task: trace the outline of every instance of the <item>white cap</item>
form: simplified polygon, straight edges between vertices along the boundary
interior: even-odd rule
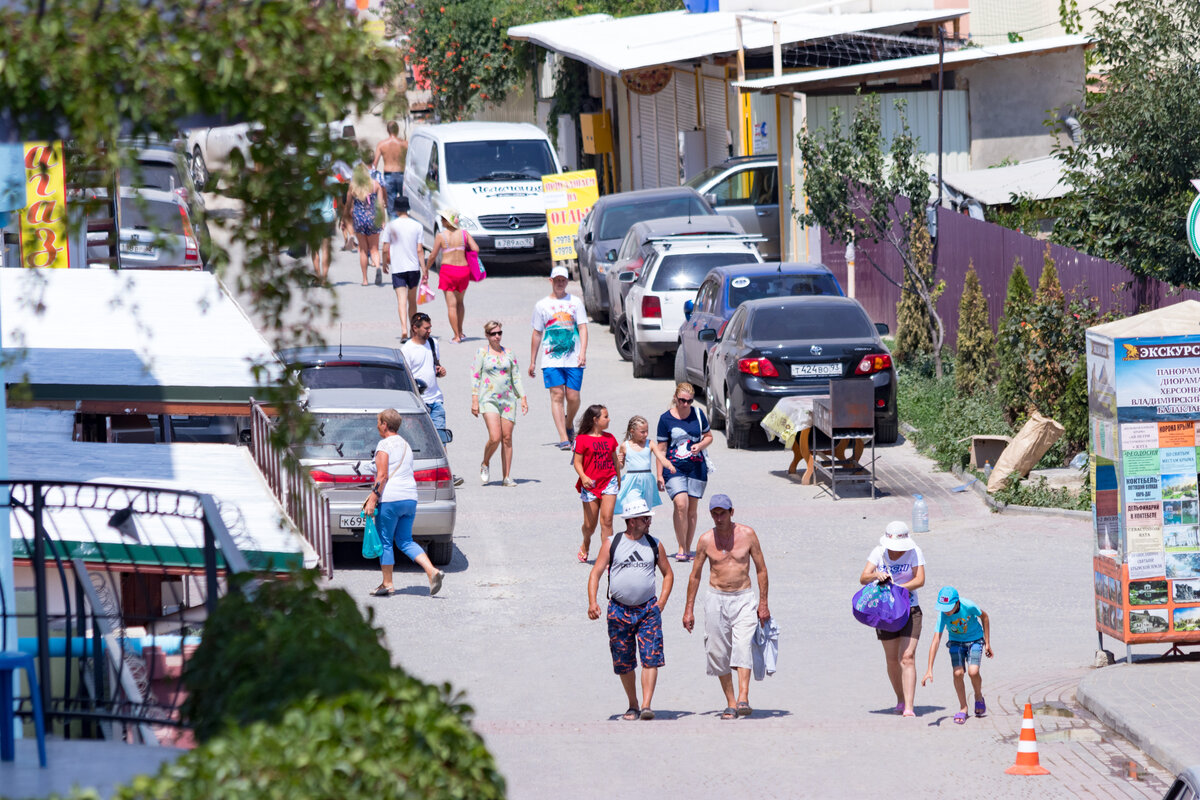
[[[569,278],[569,272],[565,266],[558,265],[553,267],[550,273],[550,279],[560,278]]]

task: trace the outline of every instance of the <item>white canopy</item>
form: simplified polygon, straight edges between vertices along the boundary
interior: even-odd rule
[[[1062,163],[1057,157],[1049,156],[1012,165],[951,173],[944,176],[944,182],[954,190],[989,206],[1010,204],[1014,196],[1026,196],[1036,200],[1050,199],[1064,196],[1070,192],[1072,187],[1064,177]]]

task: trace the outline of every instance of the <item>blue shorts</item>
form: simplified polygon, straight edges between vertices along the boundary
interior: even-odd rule
[[[616,478],[611,478],[602,490],[598,494],[586,488],[581,489],[580,496],[581,502],[588,503],[598,500],[603,496],[616,496],[619,492],[619,486]]]
[[[636,656],[639,651],[643,668],[665,666],[661,613],[655,597],[638,606],[627,606],[610,599],[607,619],[611,653],[615,674],[627,674],[636,668]]]
[[[393,272],[391,276],[392,284],[393,288],[400,289],[400,288],[415,289],[418,287],[421,276],[420,270],[409,270],[402,272]]]
[[[550,367],[542,370],[545,389],[566,385],[569,390],[580,391],[582,384],[584,368],[580,367],[570,368],[560,368]]]
[[[953,669],[962,669],[966,665],[979,666],[982,660],[984,643],[982,639],[969,642],[948,641],[947,644]]]
[[[439,438],[443,445],[447,443],[449,437],[446,432],[446,418],[443,403],[440,401],[430,404],[425,404],[434,427],[438,434]]]

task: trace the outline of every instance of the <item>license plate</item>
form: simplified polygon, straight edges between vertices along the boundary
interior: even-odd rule
[[[157,255],[157,249],[151,245],[135,244],[121,244],[120,247],[121,252],[125,253],[141,255]]]
[[[534,245],[534,237],[513,237],[511,238],[499,238],[494,240],[495,249],[509,249],[532,248]]]
[[[842,367],[841,363],[812,363],[808,364],[791,364],[791,376],[796,377],[823,376],[837,376],[841,375]]]
[[[360,529],[365,528],[365,519],[360,515],[340,515],[340,520],[339,524],[341,528],[350,529]]]

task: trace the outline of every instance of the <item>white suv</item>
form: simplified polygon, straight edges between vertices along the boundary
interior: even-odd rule
[[[764,262],[755,243],[762,241],[762,236],[720,233],[661,237],[652,240],[652,251],[639,275],[631,271],[617,275],[619,281],[633,284],[624,303],[634,377],[651,377],[658,367],[670,368],[673,364],[673,356],[679,345],[679,330],[685,321],[684,304],[695,297],[696,290],[711,268],[739,264]]]

